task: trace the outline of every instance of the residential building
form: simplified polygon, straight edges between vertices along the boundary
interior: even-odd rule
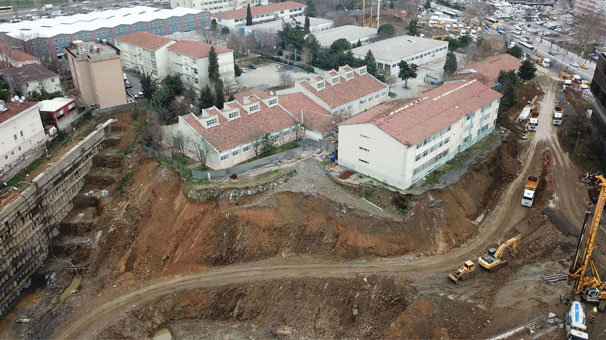
[[[508,54],[499,54],[501,55],[491,56],[482,60],[468,65],[458,70],[454,78],[457,79],[477,79],[488,86],[493,87],[498,83],[498,78],[500,71],[505,71],[518,70],[522,63],[520,59],[514,57]]]
[[[417,65],[423,65],[445,57],[448,51],[448,41],[435,40],[404,35],[379,41],[366,45],[352,49],[352,52],[356,58],[363,59],[369,50],[372,52],[377,62],[378,71],[397,76],[399,73],[399,68],[398,64],[403,60],[408,63],[413,63]]]
[[[282,18],[289,18],[304,15],[304,11],[307,6],[304,4],[292,1],[284,1],[286,2],[272,3],[265,5],[251,7],[251,11],[253,23],[258,23],[275,20]],[[232,27],[241,26],[246,24],[247,9],[244,8],[218,13],[214,17],[219,25],[227,27]]]
[[[80,91],[80,96],[87,106],[96,106],[101,109],[103,108],[126,104],[126,93],[120,60],[120,50],[108,43],[102,43],[75,41],[66,50],[67,57],[75,87]]]
[[[43,90],[49,93],[61,92],[61,87],[59,75],[45,68],[39,64],[36,63],[32,64],[27,64],[21,67],[11,68],[0,70],[0,73],[11,89],[19,94],[19,95],[27,97],[31,96],[34,92],[41,93]]]
[[[364,27],[353,25],[344,25],[341,26],[315,33],[311,32],[315,37],[321,46],[326,47],[330,47],[335,40],[342,39],[346,39],[350,44],[355,45],[360,41],[361,43],[365,43],[377,37],[377,28]]]
[[[0,68],[19,67],[29,64],[40,64],[40,60],[37,58],[25,52],[18,46],[13,46],[5,42],[0,42]]]
[[[162,79],[170,74],[170,68],[168,54],[168,47],[177,41],[165,37],[146,32],[136,32],[128,35],[116,38],[116,47],[120,48],[122,66],[125,68],[135,70],[141,73],[151,74],[154,78],[158,78]]]
[[[24,102],[6,103],[0,100],[0,182],[6,182],[16,174],[27,166],[44,153],[46,139],[39,113],[37,103],[33,102]]]
[[[238,27],[241,34],[270,34],[277,37],[282,29],[284,24],[287,23],[291,24],[293,27],[297,25],[304,27],[305,20],[305,16],[296,16],[298,17],[284,18],[280,18],[276,20],[270,21],[249,26],[244,26]],[[310,21],[309,32],[315,34],[328,30],[334,27],[334,22],[328,19],[309,17]]]
[[[367,73],[366,66],[360,67],[355,69],[348,66],[342,66],[338,71],[334,70],[327,71],[324,75],[318,75],[308,79],[297,81],[293,88],[277,91],[278,95],[300,92],[307,96],[324,109],[333,115],[350,116],[357,114],[372,107],[382,103],[388,99],[388,85],[378,80],[371,75]]]
[[[576,15],[585,16],[594,14],[599,15],[603,15],[606,9],[606,0],[575,0],[573,3],[573,11]]]
[[[214,0],[210,1],[206,0],[171,0],[170,2],[171,8],[184,7],[196,9],[209,12],[212,14],[238,9],[245,8],[250,4],[251,8],[253,6],[268,5],[268,0]]]
[[[180,116],[173,137],[178,139],[184,153],[188,156],[199,160],[208,167],[214,169],[224,169],[245,161],[261,153],[264,143],[264,138],[270,138],[276,147],[297,138],[298,122],[279,102],[278,96],[256,90],[246,92],[235,94],[235,100],[226,103],[222,111],[214,107],[202,111],[201,115],[197,116],[193,113],[184,116]]]
[[[462,151],[468,148],[495,129],[497,114],[501,94],[474,79],[445,84],[412,100],[398,100],[381,105],[345,121],[339,125],[338,140],[339,164],[400,189],[405,189]]]
[[[129,8],[122,8],[103,11],[44,19],[14,23],[3,23],[0,28],[0,36],[4,35],[9,40],[13,46],[20,46],[27,52],[43,60],[62,60],[65,56],[65,48],[75,41],[105,41],[115,45],[115,38],[136,32],[147,32],[159,35],[167,35],[179,32],[195,31],[202,28],[210,26],[210,12],[187,8],[161,9],[153,7],[136,6]]]
[[[301,92],[283,94],[278,96],[280,104],[298,120],[303,128],[305,138],[316,140],[321,140],[331,135],[336,135],[337,124],[342,120],[340,116],[330,114],[330,112],[318,104]]]
[[[78,112],[76,104],[76,99],[61,97],[57,97],[50,100],[44,100],[39,102],[39,109],[40,115],[43,121],[45,133],[52,135],[51,131],[53,126],[60,131],[65,131],[78,116]]]
[[[168,56],[170,71],[173,74],[179,74],[185,84],[187,84],[197,90],[201,90],[208,82],[208,58],[210,50],[212,46],[198,41],[180,40],[168,47]],[[233,84],[235,81],[235,77],[233,53],[231,50],[218,46],[214,46],[216,52],[218,57],[219,71],[222,79],[225,84]]]
[[[602,53],[598,55],[598,60],[597,60],[593,78],[591,82],[590,90],[596,100],[594,101],[596,108],[592,114],[592,119],[596,124],[600,132],[600,138],[605,149],[606,147],[606,53]]]

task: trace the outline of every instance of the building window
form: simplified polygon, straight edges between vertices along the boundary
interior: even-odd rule
[[[361,162],[367,164],[369,164],[369,162],[365,160],[361,159],[358,160]]]
[[[236,149],[232,151],[232,156],[235,156],[239,154],[240,153],[240,149]]]
[[[364,151],[369,152],[370,150],[366,148],[360,146],[359,149]]]
[[[320,89],[324,88],[325,85],[324,82],[319,82],[316,87],[319,91]]]
[[[22,149],[21,145],[20,147],[19,145],[18,150],[21,151]]]
[[[17,140],[17,136],[15,133],[14,138],[15,142]]]
[[[218,123],[218,119],[216,118],[212,118],[214,119],[210,119],[206,121],[206,125],[207,127],[210,126],[214,125]]]
[[[360,134],[361,137],[363,138],[370,139],[370,137],[365,135]]]
[[[277,104],[277,99],[272,99],[268,101],[269,106],[271,106]]]
[[[24,135],[22,129],[20,132],[21,137],[25,136]]]
[[[255,112],[259,110],[259,104],[254,104],[256,105],[251,105],[249,108],[249,112]]]
[[[229,153],[224,153],[226,154],[221,154],[220,158],[222,162],[224,160],[225,160],[229,158]]]
[[[247,145],[246,145],[242,148],[242,152],[246,152],[250,150],[251,149],[251,145],[249,144]]]
[[[55,82],[55,78],[51,78],[51,82]]]
[[[232,112],[228,114],[229,119],[233,119],[237,117],[238,117],[238,112]]]

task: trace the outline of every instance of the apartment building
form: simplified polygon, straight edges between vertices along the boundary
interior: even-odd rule
[[[486,136],[495,128],[499,103],[501,94],[474,79],[445,84],[412,100],[399,100],[384,104],[349,119],[340,124],[338,130],[338,145],[339,164],[400,189],[405,189],[441,165]]]
[[[573,3],[573,11],[575,15],[585,16],[594,14],[599,15],[603,15],[606,10],[606,0],[575,0]]]
[[[190,8],[209,12],[213,14],[237,9],[246,8],[249,4],[251,7],[256,6],[267,5],[269,0],[171,0],[170,2],[171,8],[182,7]]]
[[[251,7],[251,11],[253,23],[258,23],[275,20],[283,18],[289,18],[304,15],[307,6],[304,4],[292,1],[284,1],[286,2],[270,3],[266,5]],[[246,24],[247,9],[244,8],[218,13],[214,17],[219,25],[227,27],[231,27],[242,26]]]
[[[204,109],[199,117],[193,114],[180,116],[173,137],[179,139],[185,154],[200,161],[208,167],[214,169],[224,169],[245,161],[258,155],[262,151],[264,137],[269,136],[276,147],[297,138],[298,122],[279,102],[278,96],[256,90],[235,94],[235,100],[226,103],[222,111],[215,107]]]
[[[4,36],[14,46],[19,46],[25,51],[43,60],[62,60],[65,56],[65,49],[74,41],[87,41],[100,42],[105,41],[111,44],[115,44],[115,38],[137,32],[147,32],[159,35],[168,35],[178,32],[184,32],[193,31],[210,26],[210,12],[189,8],[160,9],[155,7],[135,6],[133,7],[116,9],[44,19],[14,23],[3,23],[0,27],[0,36]]]
[[[122,66],[125,68],[135,70],[141,73],[150,74],[157,79],[162,79],[170,74],[170,67],[168,55],[168,47],[177,42],[176,41],[165,37],[146,32],[136,32],[128,35],[116,38],[116,47],[120,48]]]
[[[301,92],[333,115],[348,116],[355,115],[374,106],[382,103],[388,99],[388,85],[380,81],[367,73],[366,66],[359,67],[354,69],[347,65],[339,68],[339,70],[330,70],[321,75],[295,82],[295,87],[278,91],[276,92],[280,95]]]
[[[80,91],[80,96],[87,106],[96,106],[100,109],[125,104],[127,101],[120,59],[120,50],[110,44],[78,41],[74,41],[70,46],[65,49],[75,87]]]
[[[168,47],[168,56],[170,71],[173,74],[179,74],[184,83],[199,91],[208,83],[208,57],[212,45],[206,44],[198,41],[180,40]],[[218,46],[214,46],[216,52],[218,57],[219,72],[225,84],[231,84],[235,82],[235,77],[233,53],[231,50]]]
[[[422,65],[435,61],[441,58],[445,58],[448,51],[448,41],[435,40],[404,35],[379,41],[366,45],[352,49],[354,56],[359,59],[364,59],[368,51],[372,51],[377,63],[378,72],[384,72],[388,75],[393,75],[397,76],[399,73],[399,65],[400,61]]]
[[[59,75],[45,68],[37,63],[23,65],[22,66],[0,70],[0,73],[11,89],[21,96],[30,97],[34,92],[41,93],[45,91],[48,93],[62,92]]]
[[[0,182],[6,182],[16,174],[27,166],[44,153],[46,139],[41,119],[39,114],[37,102],[8,102],[0,101]]]
[[[19,46],[13,46],[5,42],[0,42],[0,68],[19,67],[30,64],[40,64],[40,60],[37,58],[21,50]]]
[[[50,100],[44,100],[39,102],[39,109],[40,115],[43,121],[45,133],[51,135],[51,127],[55,127],[57,130],[62,131],[68,128],[78,115],[78,112],[76,104],[76,99],[61,97],[57,97]]]

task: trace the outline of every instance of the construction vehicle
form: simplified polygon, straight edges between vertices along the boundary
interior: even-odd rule
[[[531,109],[531,111],[527,125],[527,129],[530,131],[536,131],[538,125],[539,111],[535,109]]]
[[[499,246],[498,249],[490,248],[487,253],[483,255],[478,258],[478,263],[484,268],[488,270],[493,271],[505,265],[507,261],[501,259],[505,250],[510,247],[514,250],[517,248],[518,244],[521,239],[521,234],[515,237],[510,239]]]
[[[531,57],[533,61],[542,66],[548,68],[550,67],[550,60],[549,58],[545,58],[537,55],[534,55]]]
[[[528,176],[524,189],[521,201],[521,205],[527,207],[531,207],[533,203],[534,197],[535,192],[537,187],[538,181],[537,177],[532,176]]]
[[[555,103],[554,105],[553,120],[552,118],[553,124],[554,125],[558,125],[558,126],[562,124],[563,112],[563,108],[562,104],[558,103]]]
[[[432,39],[444,40],[449,37],[447,36],[449,35],[432,35]]]
[[[460,280],[464,281],[465,280],[475,275],[475,267],[474,263],[470,260],[468,260],[464,262],[464,263],[455,273],[449,274],[449,278],[456,283]]]
[[[598,175],[600,191],[591,222],[586,237],[585,232],[590,211],[586,212],[580,236],[578,242],[573,262],[568,272],[569,283],[572,282],[575,294],[579,294],[588,302],[598,303],[598,310],[603,313],[606,308],[606,284],[601,281],[597,268],[592,257],[593,252],[596,247],[595,241],[599,228],[601,218],[606,200],[606,180],[602,175]],[[584,241],[583,249],[580,248]]]
[[[565,319],[566,339],[571,340],[585,340],[589,338],[586,332],[586,316],[582,306],[579,301],[574,301],[566,315]]]

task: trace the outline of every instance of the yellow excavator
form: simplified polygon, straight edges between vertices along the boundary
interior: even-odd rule
[[[507,261],[501,259],[504,251],[511,246],[514,251],[517,248],[518,244],[521,239],[521,234],[515,237],[510,239],[499,246],[498,249],[490,248],[487,253],[483,255],[478,258],[478,263],[484,268],[488,270],[493,271],[505,265]]]
[[[603,313],[606,308],[606,284],[600,280],[600,277],[593,259],[592,254],[596,247],[595,242],[596,236],[599,229],[600,220],[603,212],[606,201],[606,180],[603,176],[599,175],[600,185],[601,189],[589,229],[585,238],[584,238],[588,218],[591,213],[588,211],[586,213],[573,262],[568,273],[568,281],[573,283],[573,287],[575,294],[580,294],[586,301],[591,302],[598,303],[598,310]],[[581,252],[581,246],[584,240],[584,246]]]

